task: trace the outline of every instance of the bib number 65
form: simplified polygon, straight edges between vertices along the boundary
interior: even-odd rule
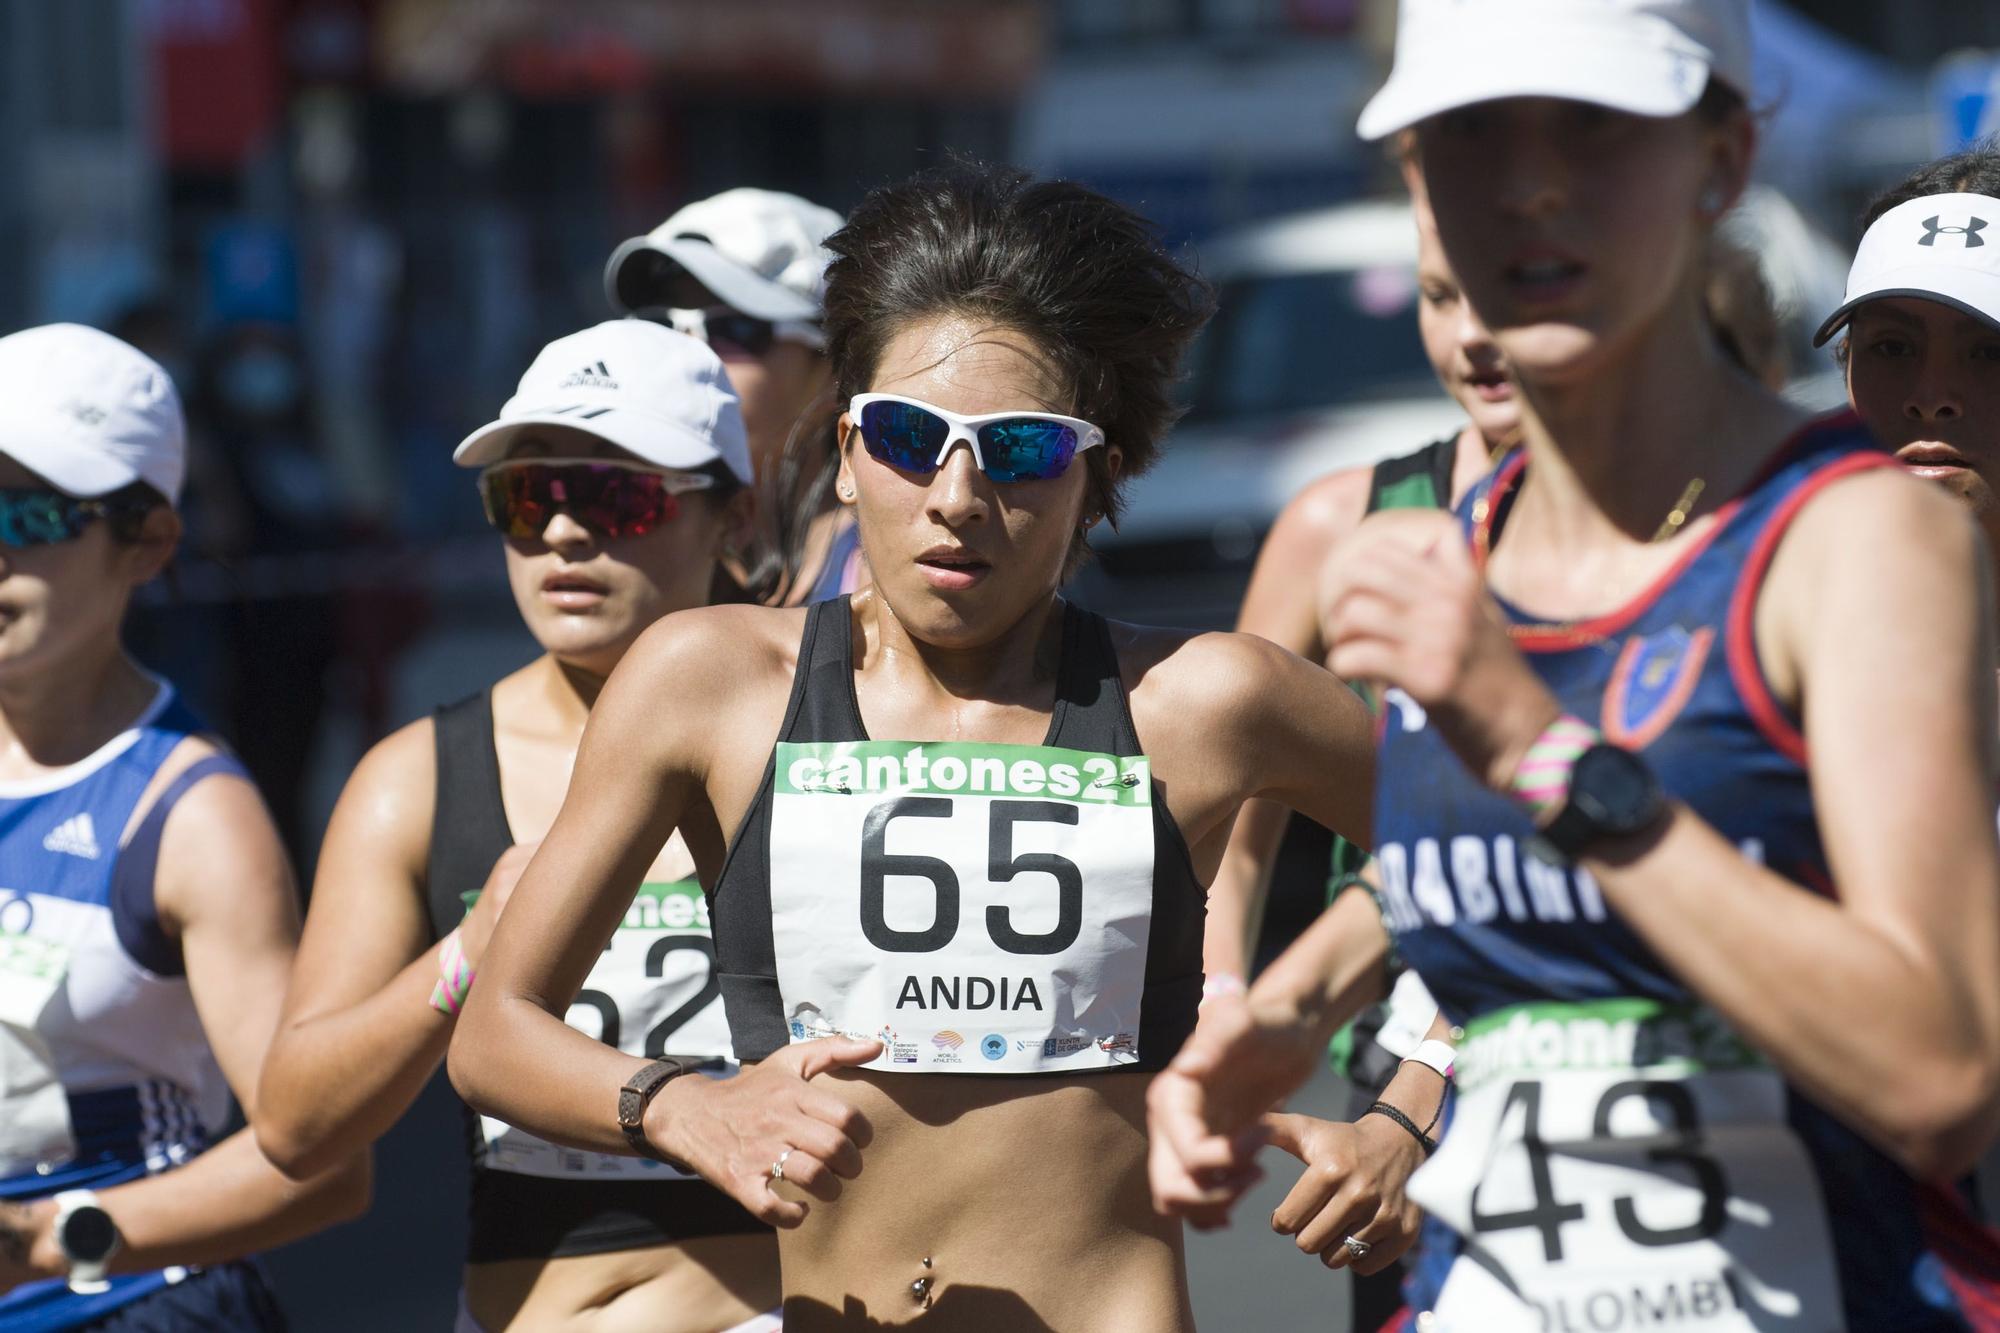
[[[961,894],[958,874],[948,862],[934,856],[888,852],[886,842],[890,823],[901,818],[950,819],[955,806],[951,798],[904,796],[877,804],[865,817],[860,872],[860,917],[865,938],[878,949],[895,953],[924,953],[942,950],[956,937],[960,920]],[[1082,874],[1075,862],[1054,853],[1013,853],[1014,825],[1025,822],[1077,825],[1078,807],[1067,802],[995,800],[989,805],[988,882],[1005,885],[1023,874],[1037,873],[1051,876],[1057,888],[1058,914],[1054,928],[1042,934],[1016,930],[1007,906],[989,906],[985,915],[986,933],[1002,951],[1024,955],[1058,955],[1076,941],[1082,926]],[[887,923],[885,883],[891,875],[926,880],[932,885],[936,899],[931,924],[920,930],[898,930]]]

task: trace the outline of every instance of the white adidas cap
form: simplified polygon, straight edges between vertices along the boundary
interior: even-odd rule
[[[1849,273],[1843,304],[1830,315],[1815,335],[1814,346],[1822,346],[1846,325],[1859,305],[1883,297],[1911,297],[1949,305],[2000,328],[2000,197],[1962,193],[1921,196],[1889,209],[1866,230]]]
[[[1546,97],[1586,102],[1637,115],[1669,118],[1695,107],[1711,75],[1747,96],[1753,84],[1749,0],[1401,0],[1392,74],[1361,114],[1357,130],[1363,139],[1379,140],[1444,111],[1503,98]]]
[[[143,480],[172,502],[177,504],[185,476],[186,429],[179,397],[167,372],[149,357],[109,334],[77,324],[53,324],[26,329],[0,338],[0,451],[72,496],[98,497]]]
[[[823,242],[844,223],[840,214],[792,194],[751,188],[738,188],[686,205],[647,235],[626,240],[612,253],[605,270],[605,289],[613,308],[625,313],[661,308],[665,284],[683,269],[723,302],[738,312],[768,321],[818,321],[822,312],[825,268],[832,257]]]
[[[468,435],[457,447],[452,458],[462,467],[479,467],[501,460],[515,437],[537,425],[565,426],[587,432],[660,467],[694,470],[720,460],[747,486],[753,477],[739,403],[720,360],[703,342],[653,322],[614,319],[549,343],[537,356],[495,421]]]

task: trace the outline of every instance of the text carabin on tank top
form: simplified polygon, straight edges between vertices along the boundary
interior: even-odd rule
[[[780,994],[792,1041],[842,1034],[881,1041],[885,1050],[868,1068],[907,1073],[1020,1073],[1109,1069],[1136,1063],[1153,892],[1154,832],[1150,764],[1143,756],[1111,756],[1050,747],[902,742],[780,743],[777,748],[770,844],[772,935]]]

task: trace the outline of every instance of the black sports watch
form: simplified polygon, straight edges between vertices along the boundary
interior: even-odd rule
[[[1527,845],[1529,852],[1543,861],[1569,865],[1599,843],[1639,834],[1652,826],[1666,813],[1667,799],[1653,771],[1639,756],[1615,744],[1601,742],[1582,752],[1572,770],[1567,802],[1556,815]]]
[[[62,1192],[55,1196],[54,1238],[68,1263],[68,1285],[79,1294],[95,1294],[109,1289],[106,1278],[109,1262],[121,1247],[121,1237],[113,1219],[101,1206],[95,1193],[87,1189]]]

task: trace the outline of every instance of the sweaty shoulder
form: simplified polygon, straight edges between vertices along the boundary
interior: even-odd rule
[[[1365,515],[1374,470],[1372,466],[1338,471],[1310,484],[1285,505],[1266,540],[1266,550],[1306,571],[1314,568],[1341,538],[1349,534]]]
[[[1137,728],[1142,739],[1170,732],[1192,739],[1227,724],[1265,696],[1273,683],[1300,667],[1319,671],[1290,651],[1254,634],[1182,631],[1113,622],[1110,628]]]
[[[1831,480],[1805,502],[1779,537],[1757,600],[1756,643],[1774,691],[1782,698],[1796,697],[1799,651],[1822,621],[1836,628],[1861,615],[1879,623],[1890,616],[1923,616],[1932,598],[1956,588],[1969,589],[1983,572],[1988,558],[1981,535],[1961,503],[1938,488],[1892,467],[1873,467]]]
[[[651,682],[682,708],[737,704],[781,679],[788,689],[807,613],[805,608],[769,608],[751,605],[726,605],[691,609],[663,617],[644,632],[613,672],[612,682]]]
[[[321,864],[337,853],[367,848],[371,859],[387,856],[414,875],[420,873],[428,855],[436,805],[437,774],[435,725],[427,715],[405,725],[370,747],[345,783],[327,831]]]

